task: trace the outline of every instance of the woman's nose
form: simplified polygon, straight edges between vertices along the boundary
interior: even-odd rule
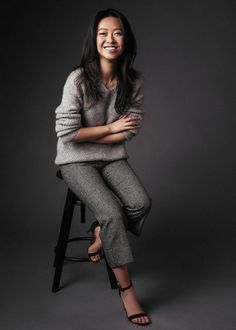
[[[114,41],[114,37],[111,33],[110,36],[108,33],[107,40],[107,41],[111,41],[109,42]]]

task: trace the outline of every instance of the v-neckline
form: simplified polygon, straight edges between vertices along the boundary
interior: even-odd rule
[[[113,89],[108,89],[101,80],[100,83],[101,85],[106,91],[111,92],[112,92],[116,90],[118,86],[118,82],[116,85]]]

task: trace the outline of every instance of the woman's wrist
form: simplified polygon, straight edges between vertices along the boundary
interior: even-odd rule
[[[108,134],[112,134],[112,130],[111,123],[110,123],[106,125],[108,129]]]

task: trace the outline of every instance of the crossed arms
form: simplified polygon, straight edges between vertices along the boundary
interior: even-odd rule
[[[140,126],[138,117],[132,116],[128,113],[121,116],[114,122],[106,125],[91,127],[81,127],[76,131],[72,141],[77,142],[85,142],[87,141],[95,143],[115,143],[127,140],[126,136],[124,133],[126,130],[139,128]]]
[[[88,127],[83,127],[81,115],[80,111],[83,107],[82,100],[82,95],[79,95],[74,80],[77,72],[72,72],[67,79],[63,89],[62,101],[55,111],[56,115],[56,123],[55,128],[58,138],[61,138],[62,142],[65,143],[71,141],[79,143],[83,142],[102,143],[117,143],[125,140],[129,140],[133,138],[133,136],[137,135],[142,124],[143,120],[143,111],[142,107],[143,95],[143,80],[140,81],[135,90],[134,96],[136,104],[131,106],[126,113],[113,122],[105,125]]]

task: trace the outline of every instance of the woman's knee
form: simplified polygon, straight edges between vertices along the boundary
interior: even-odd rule
[[[151,197],[147,195],[143,201],[142,204],[143,209],[145,213],[147,213],[151,210],[152,204],[152,199]]]
[[[134,201],[134,200],[130,203],[123,206],[126,213],[128,213],[131,217],[132,215],[137,216],[137,214],[141,214],[139,215],[145,214],[149,212],[152,206],[152,199],[150,196],[146,195],[142,195]]]

